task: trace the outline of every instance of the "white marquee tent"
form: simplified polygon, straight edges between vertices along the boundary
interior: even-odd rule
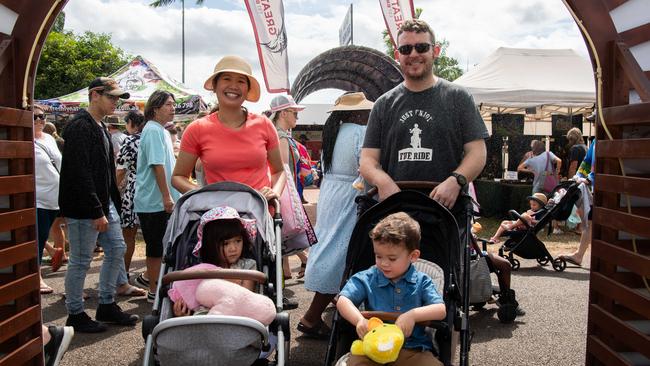
[[[525,114],[525,122],[538,122],[525,124],[524,134],[550,135],[551,114],[590,114],[595,101],[595,86],[593,73],[589,61],[570,49],[522,49],[500,47],[476,67],[453,82],[468,88],[473,96],[489,128],[492,114],[507,113]],[[588,126],[583,130],[588,134]]]

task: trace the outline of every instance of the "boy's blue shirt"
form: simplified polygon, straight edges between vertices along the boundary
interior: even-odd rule
[[[340,294],[349,299],[357,307],[364,302],[365,309],[371,311],[398,312],[403,313],[415,308],[433,304],[443,303],[443,299],[436,290],[435,286],[429,276],[419,271],[411,264],[408,270],[399,280],[394,283],[384,276],[382,272],[375,266],[356,274],[348,280]],[[412,349],[417,348],[432,349],[431,341],[424,332],[424,327],[415,325],[411,336],[407,338],[403,348]]]

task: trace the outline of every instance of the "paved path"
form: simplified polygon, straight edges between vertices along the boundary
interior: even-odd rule
[[[548,267],[539,267],[535,261],[522,260],[521,270],[514,273],[512,284],[522,305],[527,310],[527,315],[508,325],[501,324],[496,317],[496,307],[488,304],[483,311],[469,314],[474,335],[470,357],[470,365],[584,365],[589,271],[585,268],[571,267],[559,274]],[[135,328],[110,326],[108,333],[90,335],[84,334],[76,335],[61,365],[140,365],[143,352],[143,343],[141,335],[141,326],[139,322]],[[66,317],[62,296],[65,265],[58,273],[46,273],[45,279],[56,291],[42,298],[44,323],[64,324]],[[291,359],[292,365],[307,366],[322,366],[327,343],[299,337],[296,330],[292,334]],[[290,311],[293,330],[311,300],[311,293],[305,291],[300,280],[293,279],[287,282],[287,292],[300,301],[300,308]],[[95,260],[92,265],[86,284],[91,298],[85,302],[89,315],[94,316],[97,296],[96,290],[100,260]],[[119,304],[124,309],[138,314],[142,317],[150,312],[150,305],[142,298],[118,298]],[[144,258],[138,258],[132,264],[133,270],[143,270]],[[294,273],[298,271],[298,261],[292,259]],[[316,201],[309,196],[318,192],[309,192],[307,200]]]

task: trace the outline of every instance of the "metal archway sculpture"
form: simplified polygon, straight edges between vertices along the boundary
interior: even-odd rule
[[[394,60],[377,50],[361,46],[345,46],[332,49],[322,53],[314,58],[301,70],[293,84],[291,91],[297,103],[312,92],[328,88],[340,89],[346,91],[363,91],[368,99],[374,101],[380,96],[400,83],[403,79],[399,66]]]
[[[641,12],[628,9],[644,2],[631,0],[563,0],[583,33],[597,78],[599,120],[597,126],[598,145],[596,171],[591,274],[586,360],[586,365],[631,365],[634,359],[650,359],[650,340],[646,326],[650,320],[650,209],[633,206],[625,198],[631,196],[650,199],[650,137],[644,131],[650,124],[650,61],[639,62],[634,55],[644,53],[633,49],[650,41],[650,24],[646,21],[630,22],[619,32],[620,11],[624,6],[628,16],[644,19]],[[32,112],[25,110],[33,101],[33,85],[40,52],[48,31],[68,0],[0,0],[0,14],[4,22],[0,29],[0,196],[8,197],[9,205],[0,206],[0,268],[5,270],[0,277],[0,365],[42,365],[41,319],[38,268],[36,256],[32,124]],[[374,68],[367,58],[385,57],[376,51],[354,46],[345,50],[335,49],[322,54],[306,66],[292,88],[297,100],[318,89],[333,88],[366,92],[372,101],[402,80],[394,63],[388,62],[386,68]],[[635,160],[638,168],[631,177],[626,165]]]

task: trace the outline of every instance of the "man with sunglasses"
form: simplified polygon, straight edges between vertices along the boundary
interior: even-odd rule
[[[485,139],[488,135],[487,130],[471,96],[465,89],[435,75],[433,71],[434,61],[439,55],[440,47],[436,45],[433,32],[425,21],[415,19],[404,22],[398,33],[396,57],[400,64],[404,79],[402,83],[378,98],[371,112],[360,160],[360,172],[369,184],[377,186],[380,201],[399,191],[395,181],[427,181],[441,183],[428,195],[449,209],[453,209],[459,193],[482,172],[486,159]]]
[[[113,147],[106,126],[102,120],[105,116],[113,113],[119,99],[127,99],[131,96],[121,89],[113,78],[99,77],[91,82],[88,89],[89,105],[86,110],[82,109],[69,121],[63,133],[65,141],[60,178],[59,201],[60,210],[67,223],[70,245],[68,268],[65,278],[66,306],[69,315],[66,324],[79,333],[93,333],[102,332],[107,329],[103,323],[133,326],[138,321],[138,316],[128,314],[122,311],[115,301],[116,283],[123,264],[126,247],[121,230],[119,214],[121,199],[116,183]],[[100,243],[104,250],[104,257],[100,272],[99,285],[99,303],[94,321],[85,313],[82,295],[85,278],[93,257],[96,242]]]

